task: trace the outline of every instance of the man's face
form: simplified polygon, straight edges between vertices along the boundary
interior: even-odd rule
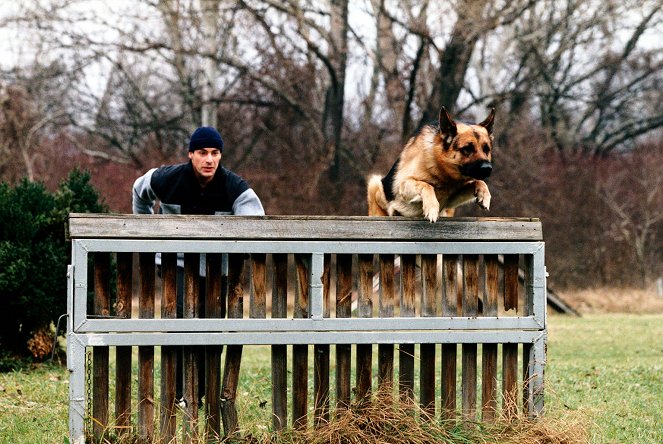
[[[191,159],[195,175],[201,185],[205,185],[212,180],[219,165],[222,155],[221,151],[216,148],[202,148],[188,153],[190,159]]]

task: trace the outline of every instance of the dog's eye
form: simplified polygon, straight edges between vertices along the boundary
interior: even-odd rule
[[[461,153],[466,156],[470,156],[474,151],[474,147],[472,144],[468,144],[461,148]]]
[[[484,144],[483,147],[483,151],[486,155],[487,154],[490,152],[490,147],[486,144]]]

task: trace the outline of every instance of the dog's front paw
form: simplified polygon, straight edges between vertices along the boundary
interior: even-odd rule
[[[424,217],[430,221],[431,223],[435,223],[437,221],[440,211],[439,204],[437,201],[434,203],[432,203],[423,207]]]
[[[488,211],[490,207],[491,195],[489,191],[487,186],[483,182],[483,186],[478,185],[475,192],[476,202],[483,210]]]

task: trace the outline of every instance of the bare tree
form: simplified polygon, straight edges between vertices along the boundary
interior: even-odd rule
[[[637,263],[640,282],[644,289],[648,283],[650,271],[655,268],[657,247],[663,227],[663,177],[660,170],[661,161],[663,161],[663,147],[660,143],[656,145],[646,145],[627,155],[620,156],[618,169],[611,171],[597,187],[597,191],[615,217],[609,228],[610,235],[617,242],[623,242],[631,248]]]

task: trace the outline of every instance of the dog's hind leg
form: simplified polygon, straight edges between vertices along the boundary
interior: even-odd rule
[[[367,192],[368,214],[370,216],[388,216],[387,210],[388,204],[384,190],[381,177],[377,175],[374,175],[369,178],[367,186]]]

